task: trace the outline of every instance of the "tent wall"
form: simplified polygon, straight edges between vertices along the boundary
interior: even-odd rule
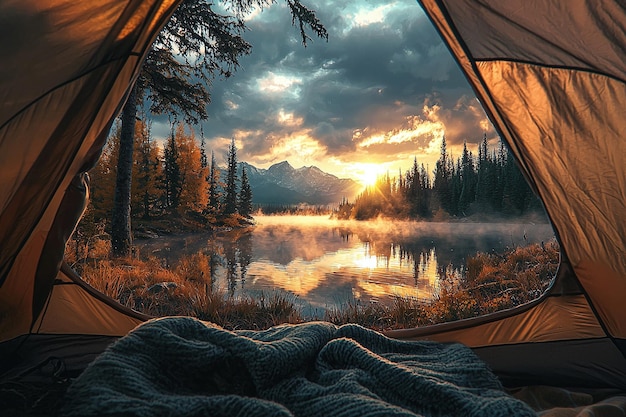
[[[563,267],[552,288],[539,300],[517,308],[471,319],[420,328],[391,331],[388,336],[408,340],[428,339],[443,342],[461,342],[471,347],[488,364],[506,386],[544,385],[583,388],[613,388],[626,389],[626,360],[613,339],[608,337],[582,292],[574,285],[561,282],[573,278],[566,273],[567,267]]]
[[[32,372],[33,368],[39,366],[53,358],[62,360],[65,372],[69,375],[74,375],[80,372],[111,343],[120,336],[127,333],[149,317],[126,308],[108,297],[98,292],[81,280],[78,275],[64,262],[55,280],[46,303],[34,325],[30,334],[20,336],[0,344],[0,356],[4,365],[0,367],[0,375],[4,378],[10,378]]]
[[[88,334],[101,337],[121,336],[141,321],[141,317],[112,307],[65,272],[59,273],[65,244],[83,210],[87,193],[84,173],[97,158],[112,123],[137,75],[146,52],[180,0],[94,0],[87,2],[64,0],[10,0],[0,2],[1,39],[0,58],[0,199],[0,343],[29,334]]]
[[[422,4],[460,64],[494,124],[509,146],[542,200],[559,238],[559,242],[593,307],[612,336],[626,338],[626,310],[622,308],[620,300],[626,289],[626,149],[626,119],[623,111],[626,107],[626,6],[622,1],[588,1],[556,2],[530,1],[522,3],[490,0],[460,2],[425,0]]]
[[[95,290],[81,280],[67,265],[64,263],[55,281],[49,299],[35,323],[32,330],[33,333],[52,334],[70,334],[116,336],[124,335],[150,317],[126,308]]]
[[[623,307],[623,296],[626,292],[626,136],[626,60],[626,6],[620,1],[536,1],[518,2],[495,0],[419,0],[460,66],[497,130],[510,148],[525,175],[542,200],[553,225],[564,255],[557,279],[550,291],[538,301],[519,308],[475,319],[425,328],[390,332],[390,336],[413,340],[425,338],[443,341],[460,341],[474,348],[508,385],[543,384],[567,386],[626,388],[626,365],[624,343],[626,336],[626,311]]]

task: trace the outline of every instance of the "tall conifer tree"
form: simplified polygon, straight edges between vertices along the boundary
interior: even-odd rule
[[[178,149],[176,142],[174,127],[172,126],[171,134],[164,148],[164,173],[165,205],[170,208],[177,209],[179,202],[179,197],[182,189],[180,168],[179,164]]]
[[[209,175],[208,204],[209,212],[215,214],[219,213],[220,207],[220,196],[218,188],[219,182],[219,172],[216,165],[214,152],[212,150],[211,155],[211,161]]]
[[[452,201],[453,199],[451,185],[452,174],[454,166],[451,162],[447,153],[447,149],[445,137],[443,137],[441,147],[440,157],[436,163],[434,183],[433,187],[442,208],[450,213],[452,212]]]
[[[251,218],[252,210],[252,191],[249,183],[248,178],[245,167],[242,163],[241,186],[239,195],[238,210],[240,215],[246,218]]]
[[[237,213],[237,151],[234,139],[232,137],[228,152],[227,173],[224,201],[224,214],[227,216]]]
[[[206,146],[205,142],[204,135],[201,135],[200,157],[200,162],[201,168],[207,168],[208,166],[208,161],[206,153]],[[208,181],[208,176],[207,179]]]

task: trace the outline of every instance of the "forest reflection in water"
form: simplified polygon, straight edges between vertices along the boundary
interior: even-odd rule
[[[171,266],[183,255],[197,254],[206,257],[211,275],[203,278],[214,288],[225,290],[230,295],[236,297],[243,295],[258,296],[261,292],[284,291],[295,295],[298,302],[308,311],[338,306],[350,300],[385,302],[397,296],[429,300],[437,295],[441,275],[446,272],[457,275],[463,270],[467,257],[479,252],[501,252],[509,248],[551,240],[554,235],[549,224],[515,223],[444,223],[388,221],[339,221],[320,216],[257,216],[255,227],[214,234],[198,234],[181,237],[159,238],[144,242],[142,253],[153,252]]]

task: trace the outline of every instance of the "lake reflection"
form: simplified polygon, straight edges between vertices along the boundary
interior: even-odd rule
[[[233,296],[278,290],[295,294],[301,304],[314,310],[340,305],[350,300],[386,302],[396,295],[428,300],[437,295],[442,272],[457,273],[464,268],[466,258],[479,251],[500,252],[508,248],[553,239],[553,233],[549,224],[493,224],[369,221],[363,222],[330,220],[326,217],[314,216],[256,216],[257,225],[246,231],[239,230],[215,235],[196,235],[179,238],[156,239],[145,243],[144,247],[149,250],[159,247],[170,265],[183,254],[202,252],[213,260],[212,276],[207,278],[214,287],[225,289]]]

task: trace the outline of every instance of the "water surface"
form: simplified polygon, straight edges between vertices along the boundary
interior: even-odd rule
[[[159,238],[144,243],[142,252],[152,251],[172,266],[180,256],[199,252],[210,258],[213,266],[210,277],[204,277],[213,287],[223,289],[233,296],[248,295],[258,296],[260,292],[282,291],[292,294],[309,312],[342,305],[350,300],[386,302],[397,296],[410,297],[427,300],[437,296],[441,274],[447,271],[453,274],[463,270],[467,257],[479,252],[501,252],[509,248],[551,240],[554,235],[549,224],[517,223],[447,223],[392,221],[347,221],[331,220],[324,216],[256,216],[256,226],[249,229],[213,234],[199,234],[175,238]]]

